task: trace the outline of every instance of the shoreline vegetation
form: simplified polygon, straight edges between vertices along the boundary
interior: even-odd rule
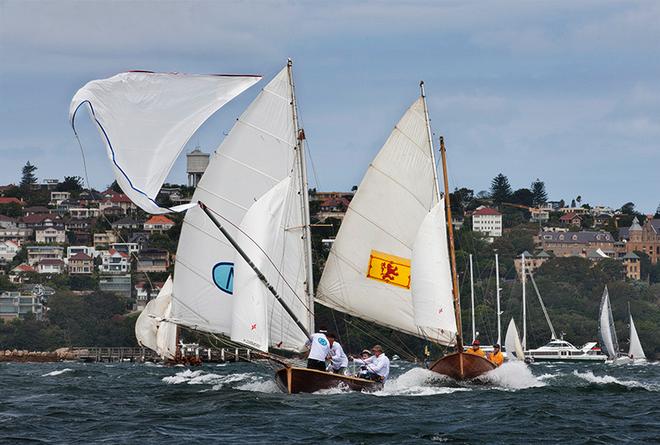
[[[496,327],[494,254],[498,253],[500,261],[502,329],[513,316],[521,326],[521,285],[514,266],[514,259],[525,251],[534,252],[534,238],[541,225],[529,222],[529,211],[522,207],[548,201],[544,184],[537,179],[529,189],[512,190],[506,177],[500,174],[494,178],[490,192],[478,192],[466,188],[456,189],[451,195],[453,213],[464,222],[456,233],[456,253],[464,330],[466,335],[471,328],[468,256],[473,254],[475,275],[475,318],[481,344],[493,344],[497,338]],[[643,252],[637,252],[641,260],[641,281],[627,280],[621,261],[605,259],[596,262],[580,257],[550,258],[533,274],[558,335],[565,334],[565,339],[578,346],[597,339],[599,299],[606,284],[609,288],[614,316],[622,350],[627,350],[628,303],[635,320],[642,344],[650,358],[660,358],[660,262],[654,266]],[[40,274],[34,272],[26,274],[26,283],[47,285],[55,290],[46,303],[42,321],[31,314],[12,320],[0,320],[0,351],[39,351],[50,352],[69,347],[137,347],[133,328],[139,312],[131,312],[135,300],[98,290],[98,273],[88,276]],[[358,352],[368,345],[381,342],[391,355],[396,354],[405,359],[423,359],[425,347],[430,347],[432,357],[442,352],[425,340],[403,334],[329,309],[316,304],[316,324],[328,326],[337,333],[347,352]],[[312,246],[315,282],[319,281],[330,247],[323,239],[334,238],[341,223],[341,218],[313,216]],[[490,243],[483,234],[471,230],[470,212],[481,205],[499,208],[503,216],[503,234]],[[545,344],[551,337],[534,291],[528,288],[528,344],[533,347]],[[5,195],[18,197],[27,205],[45,205],[48,199],[43,190],[33,190],[34,169],[29,168],[22,185],[9,190]],[[149,246],[165,249],[175,255],[183,217],[174,217],[175,227],[151,237]],[[635,211],[633,203],[627,203],[619,210],[618,227],[630,225],[635,217],[641,220],[647,217]],[[80,179],[67,177],[60,188],[75,195],[83,192]],[[183,340],[212,346],[204,335],[183,331]],[[18,218],[21,209],[13,204],[0,207],[0,214]],[[6,275],[0,275],[0,291],[19,289],[20,285],[11,283]],[[5,267],[6,272],[27,259],[24,248]],[[313,215],[320,213],[320,204],[314,197],[316,190],[310,191],[310,210]],[[109,222],[100,219],[90,232],[110,230]],[[616,222],[608,222],[603,228],[618,237]],[[559,213],[551,213],[547,226],[559,225]],[[152,281],[166,280],[168,273],[149,274]],[[191,189],[183,187],[182,193],[192,193]]]

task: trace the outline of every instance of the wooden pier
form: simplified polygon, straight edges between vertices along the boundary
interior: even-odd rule
[[[87,348],[79,347],[70,349],[71,354],[75,359],[86,362],[143,362],[147,361],[158,362],[163,361],[155,352],[147,348],[115,347],[91,347]],[[182,351],[183,356],[192,362],[201,362],[218,363],[236,361],[249,361],[255,358],[261,358],[261,354],[246,348],[183,348]]]

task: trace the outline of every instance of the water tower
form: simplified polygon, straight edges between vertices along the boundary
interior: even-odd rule
[[[188,186],[196,187],[209,163],[209,159],[210,155],[207,153],[203,153],[197,146],[193,151],[187,154],[187,164]]]

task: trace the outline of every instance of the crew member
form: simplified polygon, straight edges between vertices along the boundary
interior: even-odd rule
[[[314,369],[322,371],[326,371],[326,359],[330,353],[330,345],[327,337],[326,336],[327,330],[322,326],[317,333],[313,334],[306,344],[310,349],[308,354],[307,367],[309,369]]]
[[[365,378],[369,372],[366,365],[362,364],[358,373],[356,377]],[[360,356],[363,362],[365,361],[371,357],[371,352],[367,349],[365,349],[361,352]]]
[[[472,345],[466,352],[466,353],[480,356],[481,357],[485,358],[485,353],[480,347],[480,341],[475,339],[472,344]]]
[[[367,372],[364,378],[381,382],[385,382],[389,375],[390,365],[390,360],[383,352],[381,345],[374,345],[371,351],[373,355],[365,360],[356,358],[354,359],[355,363],[365,365],[367,369]]]
[[[336,335],[332,333],[326,334],[326,336],[330,344],[330,351],[329,358],[331,362],[330,365],[330,370],[334,373],[338,374],[345,375],[348,364],[348,358],[344,352],[342,347],[340,343],[336,339]]]
[[[504,357],[501,351],[500,345],[496,343],[493,347],[493,351],[492,352],[488,354],[487,358],[497,366],[501,366],[504,361]]]

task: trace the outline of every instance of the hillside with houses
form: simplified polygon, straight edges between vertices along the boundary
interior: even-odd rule
[[[119,338],[124,345],[133,345],[131,321],[157,293],[172,270],[183,217],[179,215],[149,215],[138,209],[114,183],[102,191],[85,188],[78,177],[37,181],[34,166],[26,164],[21,184],[0,186],[0,318],[4,323],[0,334],[19,342],[16,331],[21,323],[31,323],[33,330],[61,330],[61,342],[69,345],[77,340],[96,344]],[[520,279],[524,254],[527,272],[534,275],[557,326],[577,343],[594,338],[596,331],[596,310],[602,287],[608,283],[621,294],[612,293],[615,315],[621,315],[631,301],[642,338],[660,353],[660,331],[660,214],[648,215],[636,212],[632,201],[616,209],[601,205],[584,203],[579,195],[569,202],[548,200],[544,183],[536,179],[529,188],[513,190],[503,174],[494,177],[490,191],[474,193],[472,189],[458,188],[450,195],[457,246],[457,264],[462,298],[469,299],[468,260],[471,254],[475,265],[476,315],[483,327],[479,330],[485,341],[492,341],[494,317],[494,255],[498,253],[507,313],[515,315],[519,309]],[[328,253],[357,187],[344,193],[310,190],[315,282],[320,276]],[[72,301],[101,298],[110,309],[107,329],[120,329],[120,334],[101,337],[84,334],[70,337],[72,318],[85,318],[85,313],[67,314],[68,309],[81,308]],[[195,182],[190,185],[164,185],[158,198],[160,205],[172,206],[190,201]],[[319,319],[337,323],[336,314],[319,307]],[[543,336],[543,325],[531,323],[531,335]],[[336,328],[340,330],[349,322],[345,316]],[[531,317],[541,317],[540,311],[530,308]],[[472,316],[468,306],[464,304],[466,321]],[[414,349],[415,340],[408,339]]]

